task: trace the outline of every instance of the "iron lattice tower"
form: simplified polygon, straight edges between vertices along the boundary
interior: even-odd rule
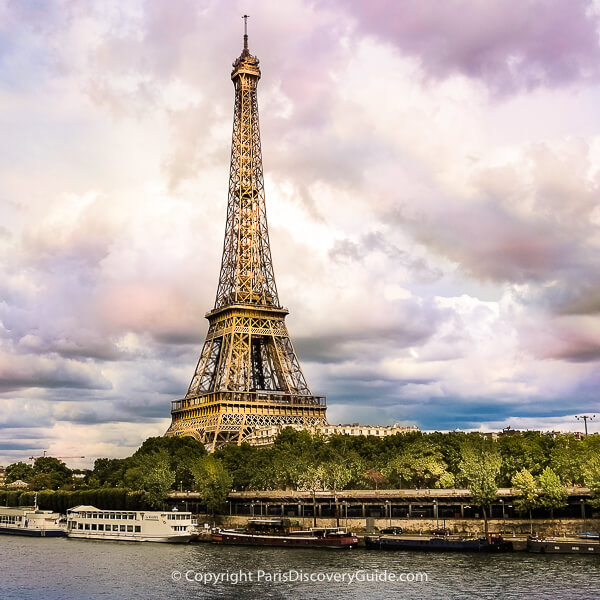
[[[214,308],[206,314],[209,324],[209,330],[193,377],[185,398],[172,402],[172,423],[165,435],[190,435],[201,441],[211,450],[231,442],[242,443],[256,427],[295,425],[311,427],[327,424],[325,397],[313,395],[305,379],[284,321],[288,311],[280,305],[274,275],[269,242],[265,202],[257,97],[257,85],[260,78],[259,60],[249,53],[247,31],[245,31],[243,51],[233,64],[232,79],[235,89],[235,101],[226,228],[220,275]]]

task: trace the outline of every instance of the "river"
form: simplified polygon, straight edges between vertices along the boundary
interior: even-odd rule
[[[224,547],[207,544],[181,545],[80,540],[23,538],[5,535],[0,537],[0,597],[4,600],[128,600],[209,598],[262,599],[365,599],[374,600],[391,598],[444,600],[463,599],[509,599],[598,600],[599,595],[600,556],[509,554],[435,554],[400,552],[384,552],[361,549],[347,551],[331,550]]]

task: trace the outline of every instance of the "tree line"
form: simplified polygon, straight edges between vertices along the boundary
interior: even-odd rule
[[[486,517],[486,507],[496,496],[498,487],[513,487],[517,493],[516,507],[526,512],[537,506],[545,506],[551,510],[564,505],[567,497],[566,486],[586,486],[592,490],[591,505],[600,506],[600,435],[591,435],[581,440],[570,434],[547,434],[533,431],[504,433],[497,436],[458,432],[440,433],[408,432],[386,437],[335,435],[326,439],[321,435],[287,428],[280,433],[271,447],[229,445],[209,455],[202,444],[189,437],[159,437],[147,439],[132,456],[122,459],[98,458],[80,483],[73,481],[65,464],[52,457],[38,458],[32,466],[21,463],[10,465],[6,471],[7,482],[22,479],[30,483],[32,489],[58,489],[65,490],[115,488],[143,492],[148,505],[161,507],[170,490],[197,490],[210,511],[219,510],[225,502],[229,491],[285,489],[338,491],[348,489],[467,488],[471,490],[474,504],[481,506]]]

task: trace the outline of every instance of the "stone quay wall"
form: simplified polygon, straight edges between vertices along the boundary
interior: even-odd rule
[[[438,527],[445,527],[453,534],[476,534],[484,531],[484,522],[480,519],[451,519],[447,520],[425,519],[391,519],[391,525],[402,527],[404,533],[426,535]],[[533,519],[533,533],[542,536],[566,536],[580,533],[584,526],[582,519]],[[529,535],[531,530],[531,525],[529,519],[492,519],[488,521],[489,531],[493,533],[503,533],[506,537]],[[390,526],[390,519],[364,518],[340,518],[339,525],[348,527],[351,531],[363,533],[374,532]],[[226,528],[232,528],[244,526],[251,517],[246,516],[208,515],[198,515],[198,522],[201,527],[205,523]],[[600,531],[600,519],[585,519],[585,531]],[[337,526],[336,518],[317,518],[317,527],[333,527]],[[313,517],[296,518],[291,517],[292,522],[296,520],[304,527],[313,527]],[[258,516],[253,518],[262,518]]]

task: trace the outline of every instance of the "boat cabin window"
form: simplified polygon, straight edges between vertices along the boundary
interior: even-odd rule
[[[104,531],[104,525],[103,523],[99,523],[98,526],[98,530],[100,531]]]
[[[141,526],[137,525],[135,527],[135,533],[141,533]]]
[[[119,530],[119,526],[117,525],[113,525],[112,528],[112,530],[116,532],[117,531]]]
[[[127,532],[133,532],[133,525],[127,525]]]
[[[120,525],[120,530],[121,532],[125,532],[126,530],[126,526],[124,525]]]

